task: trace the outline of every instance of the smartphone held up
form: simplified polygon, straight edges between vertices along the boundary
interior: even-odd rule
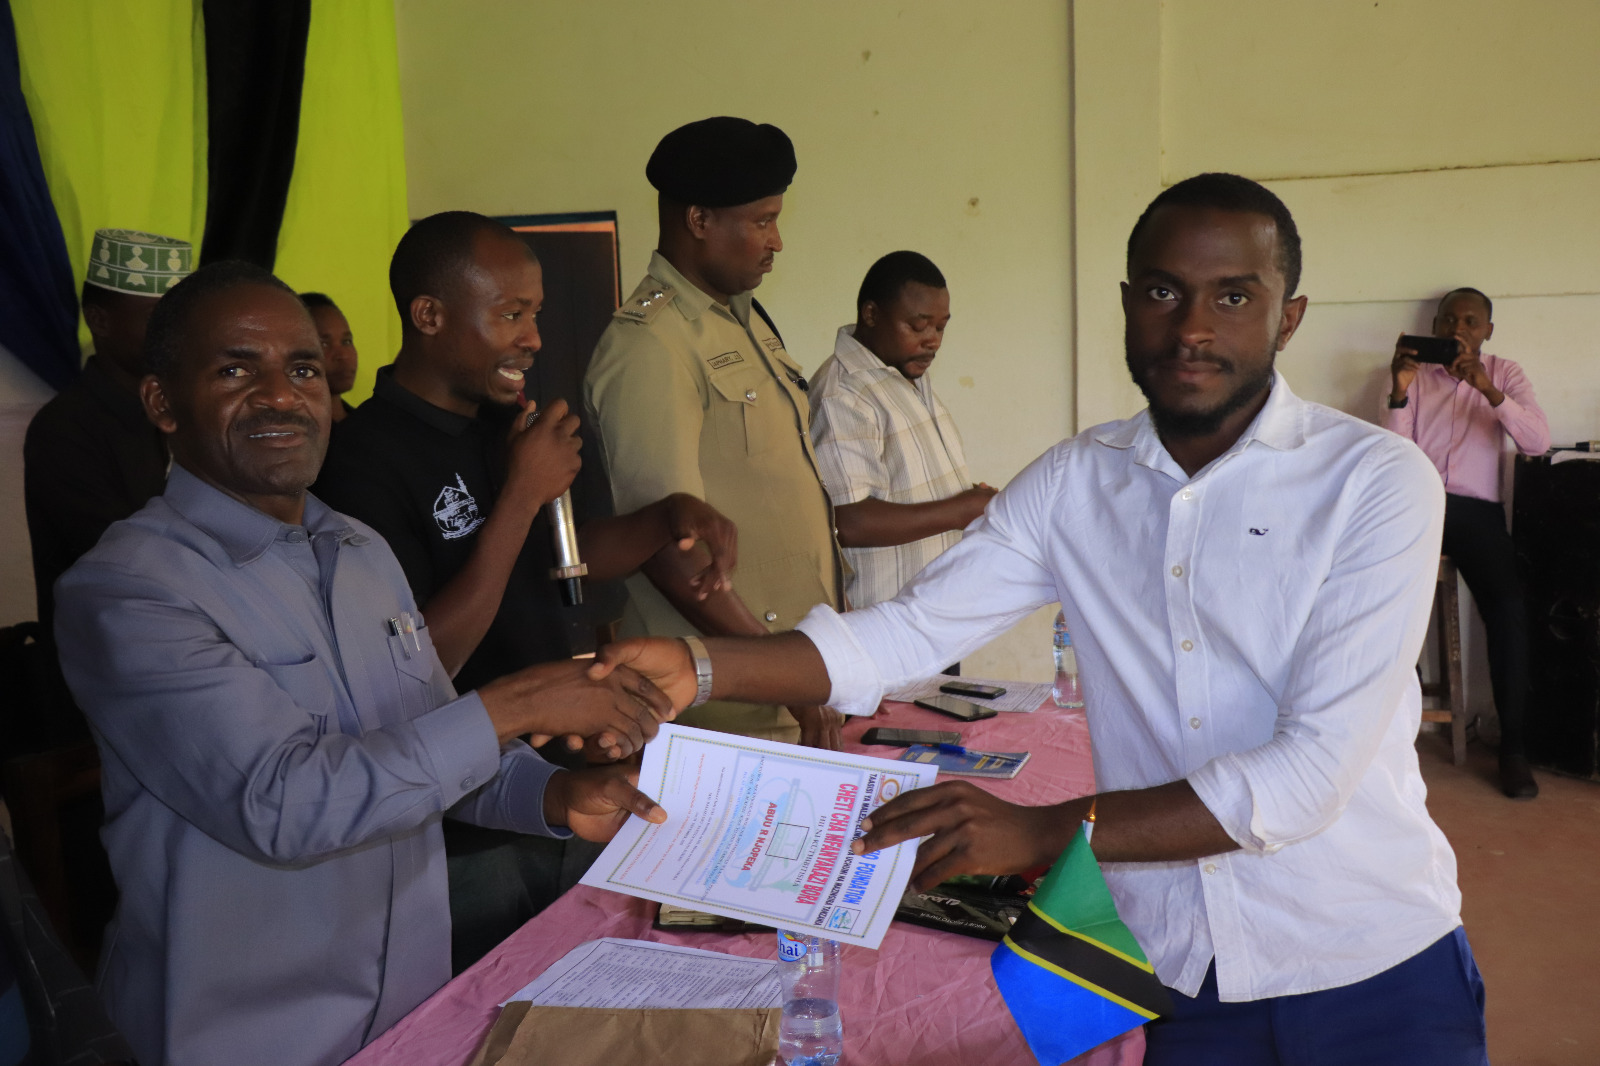
[[[1459,353],[1458,343],[1454,337],[1439,337],[1416,335],[1401,335],[1399,343],[1400,348],[1413,350],[1416,354],[1413,358],[1420,363],[1430,363],[1448,366],[1454,362]]]

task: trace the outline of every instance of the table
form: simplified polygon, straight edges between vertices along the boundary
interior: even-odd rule
[[[1014,1066],[1034,1062],[996,987],[987,964],[993,943],[896,922],[877,951],[845,946],[841,996],[846,1066]],[[751,957],[775,958],[773,934],[664,933],[650,927],[656,904],[580,885],[521,928],[475,966],[458,976],[352,1059],[348,1066],[464,1066],[497,1016],[499,1004],[579,943],[602,937],[623,937],[686,945]],[[1087,725],[1082,712],[1046,707],[1034,713],[1003,713],[992,719],[966,725],[904,703],[889,703],[872,719],[854,718],[845,727],[846,749],[892,757],[898,749],[861,746],[858,738],[870,726],[960,730],[967,745],[988,750],[1030,750],[1033,756],[1016,779],[979,783],[1006,800],[1034,804],[1059,802],[1094,790]],[[1143,1060],[1143,1029],[1137,1029],[1072,1061],[1075,1066],[1136,1066]]]

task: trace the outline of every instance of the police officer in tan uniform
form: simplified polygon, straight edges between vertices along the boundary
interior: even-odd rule
[[[705,563],[698,553],[668,546],[628,582],[632,600],[622,626],[628,635],[757,635],[790,629],[818,602],[841,608],[842,573],[829,503],[809,440],[806,381],[753,294],[781,248],[777,220],[796,166],[792,144],[781,129],[722,116],[685,125],[664,137],[648,161],[646,177],[659,193],[660,239],[647,275],[611,320],[596,349],[585,383],[585,400],[600,436],[619,514],[679,491],[698,496],[733,520],[739,529],[738,562],[731,588],[701,596],[692,582]],[[712,702],[682,714],[683,723],[742,734],[837,748],[842,716],[829,708],[761,706]]]

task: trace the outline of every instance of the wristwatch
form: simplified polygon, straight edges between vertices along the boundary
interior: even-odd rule
[[[689,707],[700,706],[709,700],[712,687],[712,664],[707,650],[702,640],[697,636],[689,635],[681,638],[688,648],[693,659],[697,685],[696,694]]]
[[[1388,400],[1388,405],[1389,409],[1401,409],[1407,407],[1409,400],[1409,394],[1397,402],[1391,396]]]

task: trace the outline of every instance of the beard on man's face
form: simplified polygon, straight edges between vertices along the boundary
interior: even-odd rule
[[[1174,352],[1146,365],[1143,371],[1136,365],[1131,350],[1125,349],[1125,361],[1132,377],[1147,401],[1152,420],[1159,434],[1167,439],[1187,439],[1208,436],[1217,432],[1230,417],[1247,407],[1270,387],[1273,377],[1276,349],[1274,345],[1259,365],[1260,369],[1241,377],[1236,361],[1207,353],[1202,360],[1219,368],[1222,374],[1233,379],[1232,389],[1211,407],[1197,409],[1167,406],[1150,381],[1151,369],[1159,362],[1178,358]]]

